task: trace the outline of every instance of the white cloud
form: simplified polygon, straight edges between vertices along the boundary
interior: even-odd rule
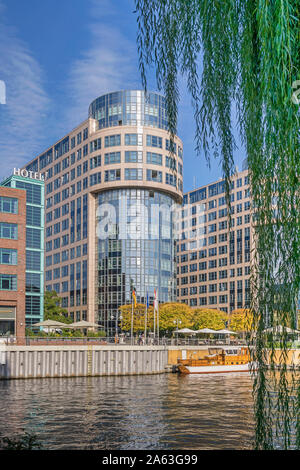
[[[41,68],[24,43],[18,37],[16,31],[0,19],[0,54],[2,65],[0,73],[0,79],[6,83],[6,105],[0,105],[0,177],[11,175],[11,169],[15,166],[20,167],[30,160],[39,149],[43,138],[42,124],[50,103],[43,86],[43,78]],[[4,4],[0,1],[1,18],[3,18]]]
[[[140,88],[140,74],[138,68],[136,46],[135,40],[129,39],[119,27],[113,26],[114,22],[114,15],[120,14],[105,0],[95,2],[94,0],[91,3],[91,15],[93,19],[88,28],[90,36],[90,48],[83,52],[82,56],[71,65],[70,70],[70,74],[66,84],[67,90],[70,100],[70,106],[66,118],[66,130],[77,125],[88,116],[88,107],[91,101],[97,97],[103,94],[114,91],[131,88]]]

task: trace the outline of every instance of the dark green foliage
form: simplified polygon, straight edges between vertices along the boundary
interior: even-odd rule
[[[71,319],[67,317],[67,310],[61,307],[61,299],[55,291],[46,291],[44,297],[44,320],[52,320],[61,322],[66,323],[72,323]]]
[[[300,448],[299,367],[291,371],[287,370],[289,339],[285,330],[280,337],[280,372],[275,367],[278,336],[273,335],[273,340],[262,331],[266,328],[281,325],[295,328],[297,303],[300,287],[299,233],[300,229],[299,184],[300,162],[299,133],[300,107],[292,102],[293,83],[300,78],[300,0],[135,0],[138,28],[137,42],[142,80],[146,90],[146,68],[155,64],[158,87],[165,95],[171,136],[176,134],[179,93],[177,80],[179,72],[185,75],[194,110],[196,125],[196,150],[199,154],[203,150],[208,162],[212,155],[220,157],[226,181],[228,204],[230,178],[233,172],[233,151],[235,147],[232,125],[232,107],[236,105],[240,135],[246,149],[255,222],[253,265],[251,276],[251,313],[254,319],[251,347],[253,358],[259,365],[258,373],[254,377],[254,392],[256,427],[255,449]]]
[[[24,434],[13,438],[6,437],[0,438],[0,449],[3,450],[39,450],[44,449],[42,445],[38,440],[37,436],[32,433],[25,432]]]

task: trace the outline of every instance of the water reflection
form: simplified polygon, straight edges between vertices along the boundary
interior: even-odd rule
[[[0,416],[0,434],[11,435],[19,434],[23,429],[35,432],[46,448],[53,449],[152,449],[240,449],[251,448],[253,429],[253,420],[252,381],[249,374],[199,375],[184,376],[174,374],[151,376],[141,376],[59,379],[37,379],[0,382],[1,402],[6,404]]]

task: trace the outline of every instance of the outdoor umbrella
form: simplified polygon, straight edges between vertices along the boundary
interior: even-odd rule
[[[103,326],[92,322],[88,322],[88,321],[83,320],[81,321],[75,322],[68,325],[71,328],[75,328],[73,329],[80,328],[102,328]]]
[[[221,329],[223,330],[217,330],[216,333],[219,334],[231,334],[235,335],[237,334],[236,332],[225,329]]]
[[[41,322],[33,324],[32,326],[35,327],[48,327],[59,328],[57,327],[65,328],[69,326],[69,325],[66,324],[58,321],[50,320],[46,320]]]
[[[194,334],[197,332],[188,328],[182,328],[184,329],[176,330],[177,333],[188,334]]]
[[[196,329],[196,333],[210,334],[214,334],[218,332],[217,331],[209,328],[205,328],[197,330]]]

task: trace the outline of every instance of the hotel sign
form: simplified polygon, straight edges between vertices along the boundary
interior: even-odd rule
[[[19,169],[14,168],[14,176],[19,176],[27,178],[35,179],[37,180],[44,181],[44,175],[38,172],[29,171],[25,169]]]

